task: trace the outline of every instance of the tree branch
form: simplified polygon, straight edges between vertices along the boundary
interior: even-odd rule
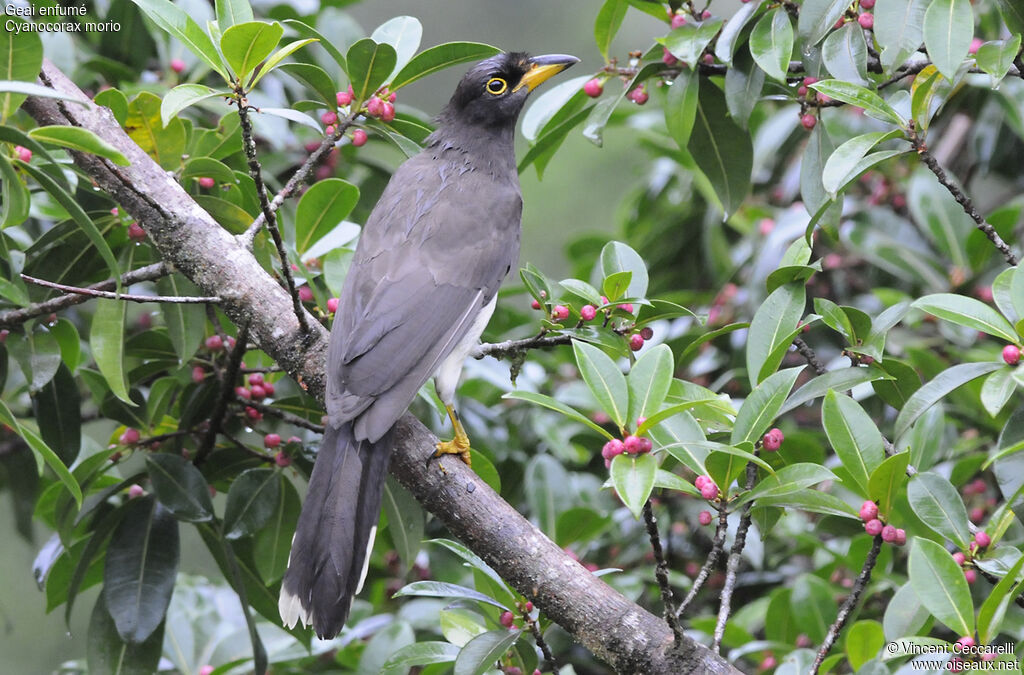
[[[656,519],[654,515],[650,499],[645,502],[643,509],[643,514],[647,532],[651,543],[656,564],[655,569],[655,576],[659,586],[662,600],[664,606],[663,615],[673,633],[676,644],[682,644],[684,637],[683,631],[677,617],[674,598],[668,577],[668,565],[665,559],[661,543]]]
[[[675,649],[669,626],[586,571],[484,483],[458,459],[443,457],[424,470],[425,459],[435,451],[437,439],[408,413],[396,425],[390,471],[426,509],[443,521],[450,531],[571,635],[619,672],[658,675],[740,673],[728,662],[688,637]],[[221,308],[238,326],[249,322],[250,335],[268,355],[279,363],[309,394],[323,401],[327,330],[312,320],[309,334],[302,333],[287,294],[237,239],[217,224],[184,190],[124,133],[109,110],[93,106],[65,105],[58,100],[28,97],[24,108],[41,124],[75,125],[90,129],[128,157],[130,165],[122,168],[92,154],[69,151],[77,164],[135,218],[146,221],[148,234],[165,259],[210,295],[222,297]],[[43,67],[42,82],[60,91],[82,97],[83,93],[47,60]]]
[[[65,285],[34,277],[24,274],[19,274],[22,279],[33,284],[66,292],[66,293],[140,303],[151,303],[149,302],[176,304],[202,304],[211,303],[215,304],[220,302],[220,298],[215,296],[164,296],[156,295],[152,296],[127,294]]]
[[[751,519],[750,512],[754,501],[748,501],[743,507],[741,516],[727,563],[726,578],[720,596],[720,605],[714,635],[712,648],[717,652],[724,636],[725,626],[731,611],[731,600],[736,581],[737,573]],[[746,490],[751,490],[754,486],[757,474],[757,467],[750,461],[746,468]]]
[[[686,597],[681,603],[677,611],[677,617],[681,617],[687,608],[694,599],[709,577],[723,550],[728,527],[728,513],[725,508],[721,508],[711,549],[692,586]]]

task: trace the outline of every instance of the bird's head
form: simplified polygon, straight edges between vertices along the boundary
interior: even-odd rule
[[[541,83],[579,61],[576,57],[558,54],[531,57],[523,52],[511,52],[497,55],[476,64],[460,81],[453,96],[441,117],[442,121],[448,121],[494,129],[511,129],[515,122],[530,92]]]

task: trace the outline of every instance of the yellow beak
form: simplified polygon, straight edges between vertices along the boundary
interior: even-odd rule
[[[530,59],[531,67],[522,77],[520,81],[513,90],[513,93],[525,86],[531,91],[540,84],[579,61],[579,59],[569,55],[553,54],[534,57]]]

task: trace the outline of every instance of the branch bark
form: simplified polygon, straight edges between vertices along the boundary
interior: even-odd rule
[[[586,571],[458,460],[443,458],[425,469],[425,458],[434,452],[437,440],[416,418],[407,414],[398,422],[390,472],[459,538],[518,590],[618,672],[675,675],[687,673],[740,673],[728,662],[688,637],[675,650],[669,626]],[[174,179],[153,162],[123,131],[108,109],[30,97],[23,106],[41,124],[75,125],[90,129],[127,156],[132,164],[122,168],[94,155],[71,151],[75,163],[136,218],[147,223],[147,232],[164,259],[209,294],[222,298],[221,308],[238,326],[248,323],[250,337],[311,395],[323,400],[327,331],[310,317],[310,332],[303,335],[286,291],[265,272],[249,251],[196,204]],[[44,85],[85,98],[77,86],[47,60],[39,79]]]

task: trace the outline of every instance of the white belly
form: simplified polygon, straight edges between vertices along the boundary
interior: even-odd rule
[[[454,396],[461,374],[464,362],[470,352],[474,350],[495,309],[497,293],[491,301],[482,308],[462,339],[455,347],[447,358],[443,361],[435,374],[435,383],[438,395],[444,404],[449,405],[454,405]]]

